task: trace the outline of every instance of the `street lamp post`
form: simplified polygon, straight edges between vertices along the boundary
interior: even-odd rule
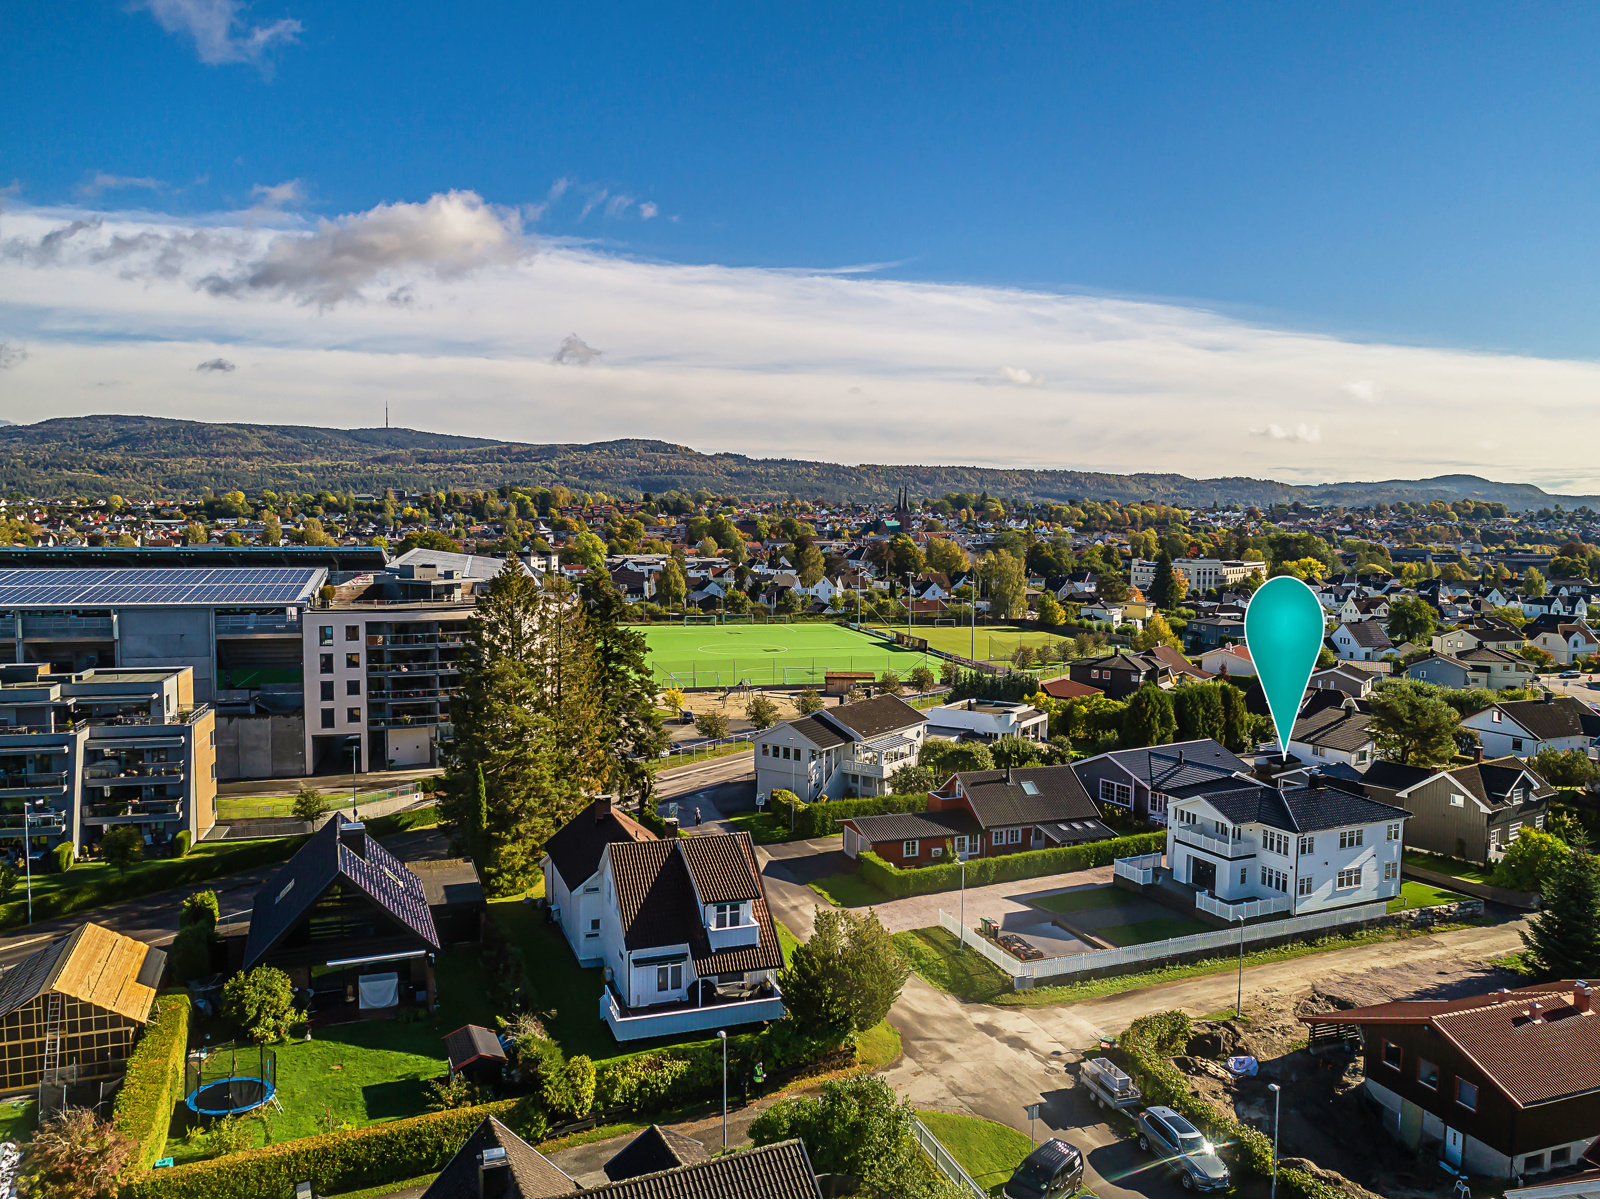
[[[359,820],[359,814],[357,810],[358,770],[359,763],[360,743],[359,735],[351,735],[347,741],[351,749],[352,763],[352,807],[351,814],[352,820]]]
[[[964,942],[965,923],[964,916],[965,872],[965,857],[959,858],[960,872],[960,920],[962,932],[962,941]]]
[[[718,1035],[722,1048],[722,1131],[723,1153],[728,1151],[728,1115],[727,1092],[727,1035],[726,1030],[719,1030]]]
[[[1281,1087],[1275,1083],[1271,1083],[1268,1088],[1274,1095],[1273,1169],[1271,1187],[1271,1199],[1275,1199],[1278,1162],[1279,1130],[1279,1113],[1281,1101]]]
[[[1234,917],[1239,921],[1239,929],[1238,982],[1236,997],[1235,1018],[1242,1019],[1242,975],[1244,940],[1244,915]]]
[[[907,571],[907,592],[906,596],[907,618],[907,636],[910,637],[912,628],[912,589],[914,572]]]

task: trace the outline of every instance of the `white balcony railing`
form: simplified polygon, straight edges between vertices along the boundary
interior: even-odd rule
[[[1164,854],[1157,853],[1125,858],[1116,859],[1114,863],[1114,874],[1131,880],[1142,886],[1152,884],[1155,880],[1155,871],[1164,864]]]
[[[1221,900],[1207,892],[1196,895],[1196,908],[1228,920],[1251,919],[1291,911],[1293,905],[1290,896],[1284,895],[1231,902]]]
[[[1175,838],[1180,842],[1219,856],[1230,858],[1252,855],[1257,852],[1258,846],[1256,839],[1248,836],[1234,839],[1219,838],[1202,834],[1191,826],[1182,824],[1169,825]]]
[[[600,996],[600,1014],[618,1042],[624,1042],[667,1035],[714,1031],[752,1023],[782,1019],[786,1014],[781,992],[774,985],[773,995],[749,1000],[708,1004],[704,1006],[675,1005],[658,1010],[629,1010],[621,1007],[608,986]]]

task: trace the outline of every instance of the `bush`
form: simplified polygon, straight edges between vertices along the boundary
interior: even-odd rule
[[[63,841],[50,852],[53,873],[64,874],[69,871],[74,862],[74,848],[70,842]]]
[[[203,924],[193,923],[181,926],[170,947],[169,960],[174,981],[184,983],[206,977],[211,971],[211,952],[214,936],[212,930]]]
[[[791,791],[777,790],[769,797],[768,810],[781,825],[790,823],[792,810],[794,831],[797,837],[808,838],[827,836],[839,832],[838,821],[857,816],[926,811],[928,802],[926,793],[869,797],[855,800],[844,799],[809,804],[799,800]]]
[[[292,984],[287,974],[273,967],[259,966],[230,978],[224,988],[222,1006],[223,1014],[238,1024],[253,1042],[262,1043],[286,1039],[292,1024],[304,1021],[305,1014],[294,1009]]]
[[[695,728],[702,737],[718,740],[728,737],[728,723],[725,717],[719,712],[705,712],[695,718]]]
[[[546,1133],[548,1125],[535,1101],[523,1099],[450,1110],[348,1130],[341,1130],[237,1153],[222,1159],[167,1168],[143,1175],[121,1190],[122,1199],[280,1199],[293,1194],[296,1182],[310,1180],[319,1195],[405,1180],[441,1170],[485,1116],[493,1115],[529,1141],[539,1141]]]
[[[1525,825],[1507,848],[1504,855],[1494,869],[1490,880],[1493,885],[1516,891],[1541,892],[1568,852],[1566,844],[1554,835]]]
[[[55,1199],[88,1199],[114,1193],[130,1166],[136,1147],[91,1109],[68,1107],[45,1120],[29,1145],[22,1165],[23,1193]]]
[[[111,1116],[115,1128],[137,1146],[135,1165],[144,1170],[164,1155],[167,1137],[175,1104],[182,1098],[185,1059],[192,1006],[189,997],[180,991],[159,995],[154,1020],[142,1032],[129,1059],[125,1078],[116,1095]]]
[[[801,715],[810,715],[824,708],[824,701],[815,688],[806,688],[801,691],[798,698],[797,706]]]
[[[189,853],[192,843],[192,838],[189,830],[181,830],[174,836],[174,844],[177,858],[183,858]]]
[[[101,859],[116,869],[120,876],[125,876],[129,867],[143,854],[142,836],[137,829],[127,824],[106,830],[100,842]]]
[[[179,922],[180,928],[192,925],[203,925],[206,929],[214,930],[220,918],[220,908],[217,896],[214,891],[207,890],[194,893],[185,898],[181,905]]]
[[[297,792],[292,804],[292,813],[296,819],[309,823],[315,821],[328,812],[331,807],[330,801],[319,790],[309,787],[302,787]]]
[[[1166,833],[1157,831],[1070,847],[1026,851],[967,860],[965,874],[968,887],[1082,870],[1111,864],[1115,859],[1163,851]],[[897,868],[868,850],[859,854],[860,878],[895,898],[954,890],[960,888],[962,873],[957,863],[907,869]]]

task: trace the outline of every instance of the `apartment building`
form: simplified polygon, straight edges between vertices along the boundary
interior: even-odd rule
[[[1204,558],[1180,558],[1173,561],[1174,568],[1182,571],[1189,581],[1190,591],[1200,592],[1234,586],[1258,571],[1265,578],[1268,564],[1262,560],[1224,560]],[[1133,559],[1130,572],[1133,585],[1146,593],[1154,581],[1156,566],[1155,560]]]
[[[68,841],[80,852],[96,844],[110,826],[133,825],[151,847],[166,845],[184,830],[196,841],[215,823],[216,757],[214,713],[209,706],[195,703],[192,668],[98,669],[54,675],[41,663],[0,665],[0,841],[15,842],[31,834],[36,848]]]

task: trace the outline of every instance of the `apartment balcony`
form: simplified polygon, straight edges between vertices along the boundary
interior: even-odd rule
[[[421,675],[456,674],[461,673],[457,663],[446,661],[434,662],[398,663],[369,662],[367,670],[369,675],[381,675],[390,676],[394,675],[415,674]]]
[[[155,764],[127,766],[115,771],[98,771],[91,767],[85,770],[84,781],[87,786],[101,787],[156,784],[170,782],[182,782],[185,776],[185,766],[181,763],[159,763]]]
[[[67,788],[69,777],[66,772],[56,773],[37,773],[0,775],[0,800],[22,800],[34,798],[53,798],[64,794]]]
[[[369,703],[378,704],[430,699],[447,699],[461,692],[461,687],[424,687],[393,690],[374,690],[369,693]]]
[[[1195,831],[1191,825],[1170,825],[1174,838],[1178,842],[1224,858],[1233,859],[1254,856],[1258,849],[1257,841],[1251,837],[1227,839],[1208,836]]]
[[[1229,921],[1256,919],[1293,910],[1293,900],[1287,895],[1278,895],[1268,898],[1255,898],[1230,902],[1222,900],[1208,893],[1202,892],[1195,896],[1194,901],[1196,908]]]
[[[416,726],[440,726],[442,735],[448,735],[451,727],[449,714],[430,715],[381,715],[369,712],[368,727],[374,729],[402,728]]]
[[[369,634],[366,638],[366,644],[371,647],[461,647],[464,643],[464,635],[448,633],[409,633],[407,634]]]
[[[696,1000],[644,1008],[629,1008],[621,1004],[608,986],[600,997],[600,1015],[620,1043],[662,1036],[677,1036],[689,1033],[707,1033],[753,1023],[780,1020],[786,1015],[782,992],[775,984],[767,983],[758,988],[756,996],[745,998],[727,994],[726,989],[707,985],[690,989],[699,992]]]

